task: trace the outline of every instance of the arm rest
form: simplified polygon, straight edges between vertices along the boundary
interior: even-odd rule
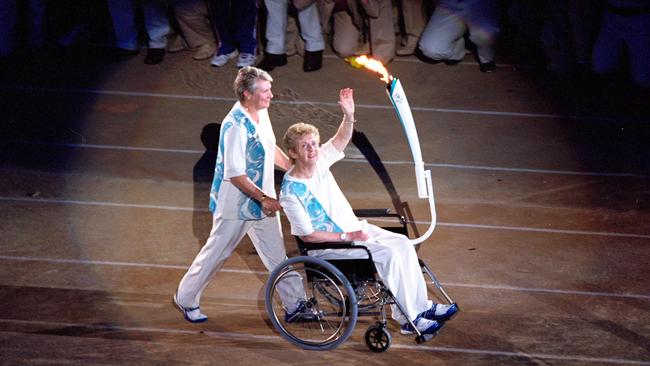
[[[307,243],[303,241],[303,240],[296,236],[299,247],[301,253],[307,255],[309,251],[317,250],[330,249],[344,249],[365,250],[368,255],[368,258],[372,260],[372,256],[369,249],[365,246],[361,245],[356,245],[352,242],[335,242],[313,243]]]
[[[381,218],[388,217],[395,218],[399,222],[399,226],[394,227],[390,228],[384,227],[384,228],[394,232],[400,233],[408,236],[407,221],[405,217],[399,214],[390,212],[390,209],[386,208],[380,209],[353,209],[354,214],[358,217],[365,218]]]
[[[355,209],[353,210],[354,214],[358,217],[378,217],[393,216],[393,215],[400,216],[396,214],[391,214],[389,209],[387,208],[384,208],[380,209]]]

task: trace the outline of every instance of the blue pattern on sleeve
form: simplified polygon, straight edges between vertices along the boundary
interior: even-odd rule
[[[309,215],[312,226],[315,231],[340,232],[344,232],[328,215],[320,203],[304,183],[293,181],[285,177],[282,183],[281,190],[282,194],[295,196],[302,205]]]

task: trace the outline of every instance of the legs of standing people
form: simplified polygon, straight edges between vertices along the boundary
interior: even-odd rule
[[[235,21],[234,16],[232,13],[231,1],[225,0],[208,0],[208,8],[212,25],[219,40],[219,45],[216,53],[211,62],[212,65],[217,67],[225,65],[229,60],[235,58],[238,54],[231,28],[231,22]]]
[[[646,13],[639,15],[633,16],[625,29],[625,39],[630,55],[630,69],[633,82],[638,86],[646,89],[650,88],[650,13]]]
[[[615,18],[620,18],[621,16],[612,14],[606,12],[602,20],[601,29],[594,45],[592,56],[592,64],[594,72],[601,74],[613,73],[619,67],[625,47],[625,42],[623,37],[620,33],[620,26],[619,21]]]
[[[305,51],[312,52],[322,51],[325,49],[325,45],[317,5],[315,2],[303,9],[298,9],[298,17],[301,35],[305,42]]]
[[[239,55],[237,66],[241,67],[253,65],[256,57],[257,42],[256,37],[257,5],[256,0],[240,0],[236,1],[220,0],[210,0],[208,4],[212,21],[220,40],[220,44],[217,53],[210,63],[214,66],[223,66],[231,59]]]
[[[463,36],[466,30],[465,24],[459,15],[455,10],[438,5],[423,32],[419,42],[419,50],[422,55],[434,62],[443,60],[458,61],[462,60],[465,54],[465,44]]]
[[[181,32],[189,48],[195,51],[193,58],[197,60],[207,59],[213,55],[216,50],[216,40],[210,23],[206,4],[204,0],[186,0],[175,3],[174,10]]]
[[[30,47],[35,48],[40,48],[44,46],[46,42],[45,29],[45,4],[44,0],[29,0],[29,16],[30,34],[28,42]]]
[[[16,0],[5,0],[0,2],[0,56],[8,56],[13,52],[15,41],[15,28],[17,20],[17,7]]]
[[[235,22],[234,33],[235,39],[239,47],[240,53],[256,56],[257,48],[257,37],[256,33],[257,29],[257,20],[258,6],[256,0],[240,0],[232,2],[235,4],[234,11]],[[246,67],[251,65],[242,65]]]
[[[298,9],[298,16],[301,35],[305,42],[305,52],[303,62],[303,72],[309,72],[319,70],[322,66],[322,58],[325,45],[317,7],[315,2],[303,9]]]
[[[624,52],[629,52],[630,63],[629,68],[633,82],[641,88],[650,88],[650,14],[622,15],[606,12],[601,25],[601,29],[593,49],[592,61],[594,72],[601,74],[606,74],[614,72],[620,67]]]
[[[267,11],[266,28],[265,34],[267,43],[264,52],[263,60],[256,66],[266,71],[271,71],[278,66],[283,66],[287,64],[287,58],[285,46],[285,40],[288,16],[288,0],[264,0]]]
[[[584,66],[590,64],[590,57],[593,40],[593,31],[595,26],[597,6],[592,1],[584,0],[550,0],[547,19],[544,26],[541,38],[547,58],[547,69],[554,72],[565,73],[573,71],[576,66]]]
[[[392,13],[392,2],[389,0],[382,0],[379,5],[379,14],[377,18],[369,18],[370,32],[370,39],[373,58],[377,59],[384,64],[389,63],[393,58],[395,54],[395,32]]]
[[[4,0],[0,2],[0,56],[7,56],[12,53],[15,47],[16,27],[18,15],[17,3],[16,0]],[[43,0],[30,0],[28,3],[29,6],[28,11],[29,30],[28,45],[32,48],[39,48],[45,46],[45,30],[44,28],[45,4]]]
[[[116,46],[121,49],[131,51],[138,51],[138,34],[135,19],[135,6],[134,1],[114,0],[108,0],[108,7],[112,19],[116,42]]]
[[[496,66],[494,61],[496,41],[500,30],[498,8],[496,2],[481,0],[470,3],[464,11],[464,17],[469,33],[469,39],[476,46],[477,56],[480,66],[481,72],[491,72],[495,70]]]
[[[548,13],[540,39],[544,47],[547,63],[546,68],[551,71],[561,73],[565,73],[569,71],[571,62],[571,57],[569,37],[568,4],[566,0],[549,0]]]
[[[147,0],[143,2],[143,7],[144,23],[148,38],[148,48],[160,48],[164,49],[167,43],[167,36],[170,29],[166,6],[163,0]]]
[[[277,66],[282,66],[287,63],[286,46],[285,39],[287,30],[288,14],[288,0],[265,0],[265,4],[268,12],[266,30],[266,35],[267,43],[263,59],[258,66],[267,71],[271,71]],[[322,67],[322,52],[324,49],[324,43],[319,18],[317,6],[315,2],[302,9],[298,9],[298,15],[300,26],[302,36],[305,42],[305,53],[303,61],[303,71],[308,72],[317,70]]]
[[[589,65],[591,60],[591,55],[594,39],[595,30],[598,24],[600,9],[592,0],[572,0],[569,4],[569,15],[571,32],[574,50],[575,63],[578,65]]]
[[[143,0],[143,7],[145,28],[148,35],[148,49],[144,63],[152,65],[162,63],[165,53],[165,49],[167,45],[167,36],[170,30],[169,21],[166,6],[163,0]]]
[[[97,10],[95,5],[85,0],[61,0],[57,2],[60,7],[59,13],[55,15],[58,19],[64,19],[59,17],[65,17],[67,23],[62,33],[56,35],[58,39],[57,42],[59,46],[66,47],[71,47],[79,43],[88,41],[99,27],[97,24]]]
[[[402,47],[397,50],[396,54],[400,56],[412,55],[417,47],[418,40],[423,31],[426,24],[426,18],[423,6],[423,0],[401,0],[402,10],[402,17],[405,28],[405,38],[402,42]]]
[[[267,10],[266,37],[267,42],[265,52],[276,55],[281,55],[285,54],[285,39],[288,15],[288,0],[264,0]]]
[[[332,14],[333,21],[333,25],[331,30],[332,34],[332,47],[339,57],[347,57],[355,55],[358,49],[360,33],[358,28],[353,23],[351,16],[345,11],[337,11]]]

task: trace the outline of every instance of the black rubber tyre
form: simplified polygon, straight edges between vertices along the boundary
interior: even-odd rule
[[[392,342],[392,336],[388,331],[383,324],[379,323],[369,327],[366,332],[364,337],[366,344],[370,350],[374,352],[381,353],[387,351],[390,346]]]

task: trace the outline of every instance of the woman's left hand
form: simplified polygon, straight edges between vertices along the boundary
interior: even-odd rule
[[[338,103],[341,107],[341,109],[345,117],[349,121],[354,121],[355,105],[353,97],[353,89],[349,88],[345,88],[340,90],[339,101]]]

